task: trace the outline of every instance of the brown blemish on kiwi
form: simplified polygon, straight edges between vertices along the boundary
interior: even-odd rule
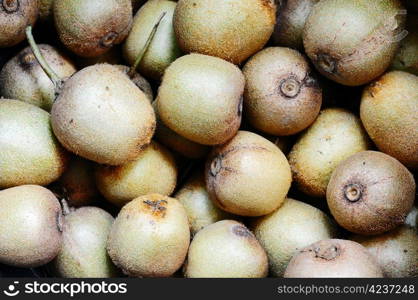
[[[166,213],[167,207],[165,206],[169,203],[165,200],[144,200],[143,203],[147,205],[147,206],[151,211],[154,215],[158,215],[162,217],[164,217]]]
[[[114,42],[117,38],[118,37],[118,33],[112,31],[108,33],[100,40],[99,45],[104,48],[108,48],[112,46]]]
[[[333,244],[323,248],[319,247],[315,247],[313,250],[314,254],[315,252],[315,257],[318,258],[323,259],[328,261],[333,260],[339,256],[341,252],[341,250],[339,246],[335,244]]]
[[[232,228],[232,232],[236,235],[241,237],[250,238],[248,237],[253,237],[253,235],[245,226],[241,225],[236,225]]]
[[[328,54],[324,53],[318,53],[317,56],[316,61],[318,66],[324,71],[331,74],[335,74],[338,73],[337,61],[335,58]]]
[[[20,3],[19,0],[3,0],[2,3],[2,5],[6,13],[10,13],[8,14],[14,13],[18,11],[20,7]]]

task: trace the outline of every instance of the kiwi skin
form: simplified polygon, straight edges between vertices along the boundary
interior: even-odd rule
[[[45,188],[35,185],[22,185],[20,186],[11,188],[0,191],[0,227],[0,263],[18,267],[37,267],[46,264],[56,256],[60,250],[62,242],[62,214],[61,207],[59,202],[52,192]]]
[[[393,71],[387,73],[364,89],[360,107],[360,116],[366,130],[369,135],[379,150],[392,156],[411,169],[418,169],[418,94],[418,76],[406,72],[398,71]]]
[[[376,260],[368,252],[363,246],[353,241],[337,239],[328,239],[314,243],[298,252],[291,260],[285,272],[284,277],[289,278],[378,278],[383,277],[382,271]]]
[[[267,276],[268,268],[267,256],[264,250],[255,237],[244,225],[236,221],[230,220],[223,220],[207,226],[198,232],[191,242],[186,263],[184,267],[184,271],[185,277],[192,278],[259,278]]]
[[[0,93],[3,97],[21,100],[37,106],[49,112],[55,99],[55,89],[53,83],[42,69],[29,46],[20,52],[7,63],[0,72]],[[69,77],[76,72],[76,69],[71,61],[61,53],[53,47],[45,44],[39,44],[39,48],[43,56],[50,66],[60,78],[65,78]]]
[[[407,216],[414,204],[416,184],[412,175],[400,162],[388,155],[375,151],[364,151],[353,155],[339,164],[332,174],[327,190],[327,202],[331,213],[339,225],[352,232],[363,235],[374,235],[386,232],[404,223]]]
[[[122,269],[125,274],[138,277],[167,277],[173,275],[182,265],[186,257],[190,241],[190,234],[187,216],[184,208],[176,199],[157,194],[151,194],[134,199],[123,207],[112,226],[107,243],[107,250],[109,255],[115,264]]]
[[[276,20],[276,6],[273,0],[180,0],[177,5],[174,16],[174,28],[179,45],[182,50],[187,53],[199,53],[219,57],[229,61],[235,64],[239,64],[255,53],[262,49],[269,39],[273,31]]]
[[[379,236],[366,237],[358,235],[353,236],[351,239],[363,245],[368,250],[370,254],[374,256],[380,265],[383,271],[385,277],[395,278],[418,277],[418,236],[417,231],[412,228],[405,226],[401,226]]]
[[[312,76],[308,61],[298,51],[287,48],[275,47],[270,47],[262,50],[252,57],[246,64],[243,70],[246,80],[246,84],[244,96],[244,110],[247,120],[256,128],[266,133],[279,136],[295,134],[303,130],[313,123],[320,111],[322,100],[322,92],[316,79]]]
[[[37,1],[29,0],[3,0],[0,6],[0,48],[11,47],[19,43],[25,39],[25,28],[30,25],[34,25],[38,17],[38,5]]]

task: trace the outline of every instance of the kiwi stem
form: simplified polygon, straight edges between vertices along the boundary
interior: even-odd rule
[[[154,37],[159,25],[166,14],[166,12],[163,12],[156,23],[155,24],[152,29],[144,46],[139,53],[134,63],[131,67],[128,73],[128,76],[132,78],[133,77],[138,66],[143,58],[151,43]]]
[[[71,211],[70,207],[66,199],[61,199],[61,205],[63,213],[64,216],[69,214]]]

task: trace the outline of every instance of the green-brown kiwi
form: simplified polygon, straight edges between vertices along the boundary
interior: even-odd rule
[[[198,232],[193,239],[190,246],[186,263],[184,267],[184,271],[185,277],[192,278],[259,278],[267,276],[268,268],[267,256],[264,250],[255,237],[244,225],[236,221],[230,220],[223,220],[207,226]]]
[[[219,57],[236,64],[239,64],[258,51],[267,43],[273,31],[276,20],[276,6],[273,0],[180,0],[177,5],[174,16],[174,28],[178,42],[183,51],[190,53],[194,52]]]
[[[96,180],[97,186],[104,197],[112,203],[120,207],[137,197],[146,195],[152,193],[158,193],[164,195],[169,195],[173,192],[177,182],[177,176],[178,170],[174,159],[172,155],[166,148],[154,141],[149,145],[143,149],[135,160],[119,166],[98,166],[96,172]]]
[[[38,2],[33,0],[0,0],[0,48],[9,47],[16,45],[25,39],[25,28],[29,25],[34,25],[38,17]]]
[[[279,209],[268,215],[255,219],[250,227],[261,244],[266,251],[269,258],[270,274],[276,277],[282,276],[290,260],[295,253],[305,247],[315,242],[325,239],[337,238],[337,230],[336,226],[327,215],[320,210],[314,207],[300,201],[288,198]]]
[[[251,125],[260,130],[267,133],[280,136],[287,135],[293,135],[303,130],[313,123],[320,111],[322,100],[322,92],[317,81],[312,75],[308,61],[297,51],[289,48],[273,47],[269,47],[259,52],[250,59],[242,69],[246,79],[246,84],[244,96],[244,114]]]
[[[157,108],[160,118],[165,125],[182,136],[199,144],[212,145],[224,143],[235,135],[241,123],[242,111],[242,98],[244,90],[245,79],[242,73],[236,66],[222,59],[200,54],[191,54],[179,58],[167,68],[158,92],[157,101]]]
[[[386,154],[375,151],[363,151],[353,155],[339,164],[332,173],[327,190],[327,202],[332,215],[342,227],[354,233],[365,235],[374,235],[386,232],[404,223],[407,215],[413,207],[416,187],[412,174],[400,162]]]
[[[303,36],[304,45],[306,52],[318,70],[325,76],[341,84],[352,86],[356,86],[368,83],[382,74],[390,64],[396,53],[400,41],[404,36],[405,14],[402,14],[402,6],[399,0],[323,0],[315,5],[305,24]]]
[[[190,234],[187,216],[184,208],[176,199],[157,194],[151,194],[134,199],[123,207],[112,226],[107,243],[107,247],[108,253],[115,264],[122,269],[124,273],[131,276],[144,277],[167,277],[173,275],[182,265],[186,257],[190,241]]]
[[[102,278],[115,277],[119,275],[119,270],[115,267],[107,253],[106,248],[107,239],[114,219],[111,215],[102,209],[97,207],[83,207],[64,215],[63,230],[62,236],[63,236],[62,248],[52,263],[51,268],[56,276],[67,278],[89,278],[87,277]]]
[[[392,71],[384,75],[365,89],[362,96],[360,108],[360,117],[367,132],[373,141],[381,151],[386,153],[394,157],[410,168],[414,169],[418,169],[418,86],[418,76],[406,72],[398,71]]]
[[[7,63],[5,64],[0,73],[0,93],[4,98],[16,99],[24,101],[42,108],[49,112],[55,99],[55,87],[36,59],[30,47],[27,47],[20,52]],[[53,47],[45,44],[40,44],[39,48],[42,54],[50,66],[54,69],[58,76],[65,78],[70,77],[76,70],[72,62],[60,52]]]
[[[60,250],[62,242],[62,214],[61,207],[59,202],[52,192],[45,188],[35,185],[23,185],[0,191],[0,263],[18,267],[37,267],[45,264],[52,260],[57,255]]]
[[[418,277],[418,232],[414,229],[406,226],[402,226],[378,236],[366,237],[357,235],[352,237],[353,240],[363,245],[368,250],[370,254],[374,256],[381,267],[385,277],[395,278]]]
[[[132,25],[132,4],[130,0],[112,0],[90,1],[68,0],[61,0],[59,1],[54,1],[54,9],[53,11],[55,23],[59,38],[66,47],[77,55],[85,57],[91,57],[98,56],[104,53],[114,45],[121,43],[126,37]]]
[[[328,278],[370,278],[383,277],[382,270],[373,256],[369,254],[366,248],[355,242],[347,240],[333,239],[328,239],[317,242],[303,249],[292,258],[285,272],[284,277],[289,278],[319,278],[323,277]]]
[[[338,108],[331,108],[322,110],[316,121],[300,137],[293,147],[288,156],[290,165],[292,169],[293,178],[300,190],[311,196],[318,197],[324,197],[326,192],[327,185],[332,172],[339,163],[353,154],[362,151],[367,150],[369,146],[369,141],[366,133],[359,119],[352,113],[346,110]]]
[[[288,161],[285,156],[278,147],[266,139],[254,133],[246,131],[239,131],[236,136],[225,144],[215,147],[209,156],[207,161],[205,174],[207,189],[212,201],[222,209],[231,213],[244,216],[259,216],[268,214],[272,212],[282,204],[290,187],[291,181],[291,173]]]
[[[59,144],[52,132],[50,122],[50,117],[49,113],[33,105],[18,100],[0,99],[0,189],[27,184],[31,184],[46,185],[58,179],[64,171],[67,164],[68,156],[66,152]]]

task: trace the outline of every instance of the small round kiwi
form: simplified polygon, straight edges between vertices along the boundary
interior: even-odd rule
[[[130,79],[147,97],[150,102],[150,104],[153,100],[154,96],[152,88],[149,82],[142,76],[137,72],[134,72],[132,76],[129,75],[130,69],[130,67],[122,65],[115,65],[115,67],[122,71],[124,73],[128,75]]]
[[[357,235],[352,237],[353,240],[363,245],[368,250],[370,254],[374,256],[381,267],[385,277],[395,278],[418,277],[418,232],[412,228],[405,226],[401,226],[393,230],[378,236],[366,237]]]
[[[0,94],[7,98],[21,100],[37,106],[49,111],[55,99],[55,87],[36,59],[30,47],[27,47],[20,52],[7,63],[0,72]],[[65,78],[70,77],[76,70],[72,62],[60,52],[53,47],[42,43],[39,47],[42,54],[48,63],[60,77]]]
[[[83,57],[91,57],[98,56],[104,53],[114,45],[121,43],[126,38],[132,25],[132,5],[131,0],[112,0],[90,1],[68,0],[62,0],[58,1],[54,1],[54,15],[55,25],[60,39],[67,48],[76,54]]]
[[[212,201],[222,209],[231,213],[244,216],[259,216],[269,214],[279,207],[284,201],[291,184],[291,173],[288,161],[285,156],[278,147],[263,137],[251,132],[245,131],[239,131],[235,137],[223,145],[215,147],[209,156],[207,161],[205,174],[207,189]]]
[[[318,70],[325,76],[343,85],[356,86],[365,84],[378,77],[387,69],[395,55],[402,37],[405,21],[405,14],[400,13],[402,6],[399,0],[323,0],[315,5],[305,24],[303,35],[303,41],[306,52]]]
[[[18,267],[37,267],[45,264],[51,261],[57,255],[60,250],[62,241],[62,213],[60,204],[52,192],[45,188],[35,185],[23,185],[11,188],[0,191],[0,263]]]
[[[118,271],[107,254],[106,247],[107,240],[114,218],[108,213],[102,209],[97,207],[82,207],[64,216],[62,248],[52,263],[51,267],[56,275],[66,278],[88,278],[86,277],[102,278],[115,277],[119,275]]]
[[[100,191],[105,198],[112,203],[120,207],[135,198],[152,193],[158,193],[164,195],[169,195],[173,192],[176,185],[178,172],[174,158],[168,150],[153,140],[150,145],[143,149],[135,160],[119,166],[98,166],[96,172],[96,182]]]
[[[335,238],[337,235],[337,230],[335,225],[327,215],[320,210],[312,206],[297,200],[288,198],[279,209],[268,215],[255,219],[250,227],[253,231],[268,255],[271,275],[278,277],[283,276],[285,270],[292,257],[296,252],[313,243],[321,240]]]
[[[198,54],[190,54],[179,58],[167,68],[158,92],[157,101],[157,109],[162,122],[168,127],[182,136],[197,143],[207,145],[214,145],[224,143],[235,135],[241,123],[242,103],[245,81],[244,75],[236,66],[219,58]]]
[[[45,22],[52,22],[53,20],[53,10],[54,0],[38,0],[39,12],[39,17],[40,21]]]
[[[363,93],[360,108],[360,117],[367,132],[373,141],[381,151],[386,153],[394,157],[410,168],[414,169],[418,169],[418,80],[418,76],[406,72],[398,71],[393,71],[387,73],[366,88]]]
[[[188,53],[194,52],[219,57],[236,64],[239,64],[255,53],[262,49],[269,39],[273,31],[276,20],[276,6],[273,0],[180,0],[177,5],[174,16],[174,28],[178,42],[182,50]]]
[[[157,194],[151,194],[134,199],[123,207],[112,226],[107,243],[107,247],[108,253],[115,264],[122,269],[124,273],[131,276],[144,277],[167,277],[172,275],[181,267],[186,257],[190,241],[190,234],[188,221],[186,212],[183,207],[176,199]]]
[[[366,248],[355,242],[347,240],[335,239],[328,239],[314,243],[298,252],[291,260],[284,274],[284,278],[320,278],[324,277],[329,278],[378,278],[383,277],[382,271],[374,257],[369,254]]]
[[[51,129],[49,113],[33,105],[21,101],[8,99],[0,99],[0,189],[27,184],[47,185],[59,178],[67,166],[68,156],[67,152],[62,148],[54,136]]]
[[[236,221],[230,220],[223,220],[207,226],[198,232],[193,239],[190,246],[186,263],[184,269],[185,277],[192,278],[261,278],[267,276],[268,266],[267,255],[253,234],[242,224]]]
[[[300,137],[293,147],[288,156],[290,165],[292,169],[293,178],[299,189],[310,196],[319,197],[325,197],[328,182],[332,172],[339,163],[353,154],[365,150],[369,149],[369,141],[366,133],[359,119],[352,113],[346,110],[338,108],[330,108],[322,110],[316,121]]]
[[[412,175],[400,162],[386,154],[375,151],[363,151],[350,156],[336,167],[330,179],[327,190],[327,202],[330,210],[336,221],[344,228],[354,233],[365,235],[376,235],[390,230],[404,223],[407,215],[414,205],[416,184]]]
[[[418,230],[418,207],[415,205],[407,216],[405,221],[405,225],[409,226],[410,227],[414,228]]]
[[[280,136],[287,135],[293,135],[303,130],[313,123],[320,111],[322,100],[322,92],[316,79],[312,76],[308,61],[297,51],[288,48],[270,47],[259,52],[250,59],[245,65],[243,70],[246,80],[246,84],[244,96],[244,109],[245,115],[251,125],[260,130],[267,133]]]
[[[16,45],[25,39],[25,29],[29,24],[34,25],[38,17],[38,2],[31,0],[0,0],[0,48],[9,47]]]
[[[129,34],[124,45],[124,56],[128,63],[132,65],[135,62],[136,58],[146,43],[148,34],[152,29],[157,19],[164,13],[165,13],[160,25],[140,64],[138,69],[144,76],[159,80],[163,75],[166,68],[181,55],[175,36],[173,26],[173,16],[177,3],[172,1],[162,0],[150,0],[143,5],[135,16],[133,23],[132,29]]]

